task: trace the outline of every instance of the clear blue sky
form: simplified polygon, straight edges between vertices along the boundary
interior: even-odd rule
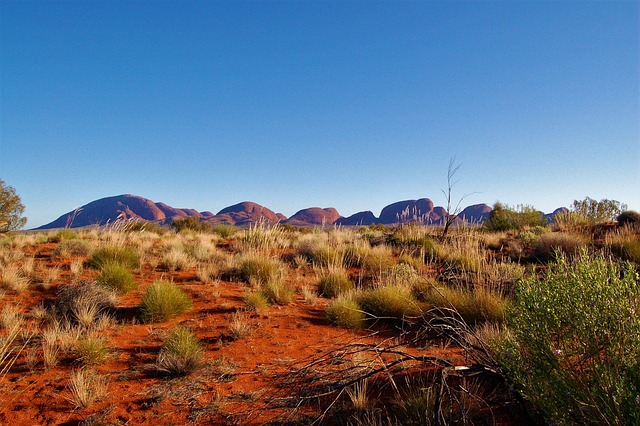
[[[461,164],[454,196],[477,191],[464,204],[488,203],[529,204],[546,212],[585,197],[617,199],[640,211],[639,3],[635,1],[490,2],[362,1],[1,1],[0,176],[21,195],[31,227],[42,225],[79,206],[102,197],[130,193],[172,205],[214,211],[248,199],[290,216],[303,207],[335,207],[344,217],[366,209],[378,215],[383,206],[399,200],[429,197],[442,206],[448,161],[454,155]]]

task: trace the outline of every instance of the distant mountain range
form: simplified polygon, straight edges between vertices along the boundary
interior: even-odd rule
[[[94,225],[105,225],[120,220],[142,220],[155,222],[161,224],[167,224],[176,219],[192,216],[212,224],[226,224],[240,226],[262,221],[270,223],[282,223],[297,226],[338,225],[353,226],[351,225],[389,224],[416,222],[437,225],[442,224],[448,212],[442,207],[436,207],[430,199],[425,198],[395,202],[383,208],[378,218],[370,211],[359,212],[348,217],[342,217],[335,208],[310,207],[299,211],[289,218],[256,203],[247,201],[222,209],[216,215],[209,211],[199,212],[193,209],[183,208],[175,208],[163,203],[157,203],[139,196],[125,194],[96,200],[63,215],[52,222],[35,229],[76,228]],[[458,215],[456,220],[460,223],[482,223],[490,214],[492,208],[484,203],[465,207]],[[545,216],[549,220],[560,211],[567,211],[563,207]]]

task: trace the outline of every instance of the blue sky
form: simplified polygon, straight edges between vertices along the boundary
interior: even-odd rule
[[[464,204],[484,203],[530,204],[546,212],[585,197],[617,199],[640,211],[640,36],[639,2],[562,2],[312,1],[0,1],[0,176],[21,195],[31,227],[42,225],[79,206],[102,197],[130,193],[172,205],[214,211],[248,199],[289,216],[306,206],[335,207],[344,217],[366,209],[378,215],[382,207],[398,200],[428,197],[443,206],[448,160],[455,156],[460,165],[453,197],[472,192]]]

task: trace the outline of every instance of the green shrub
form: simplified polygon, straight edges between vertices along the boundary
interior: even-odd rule
[[[87,262],[87,265],[95,269],[102,269],[106,264],[113,263],[119,263],[131,269],[137,268],[139,266],[140,262],[138,253],[131,247],[124,247],[108,246],[96,250],[91,256]]]
[[[536,210],[533,206],[527,205],[519,205],[515,207],[511,207],[504,205],[497,201],[494,205],[489,217],[483,225],[483,228],[490,231],[504,231],[512,229],[521,229],[527,227],[540,227],[547,225],[542,213]]]
[[[360,328],[364,328],[365,324],[366,316],[356,301],[349,295],[342,295],[332,301],[327,307],[325,311],[325,315],[328,320],[342,327],[359,329]]]
[[[626,205],[615,200],[603,199],[599,201],[587,197],[583,200],[574,200],[571,210],[573,212],[579,216],[586,219],[590,225],[606,222],[611,222],[626,209]]]
[[[140,310],[142,318],[146,323],[166,321],[184,312],[192,307],[192,302],[188,295],[173,282],[163,281],[156,281],[148,288],[142,299],[140,306]]]
[[[599,255],[590,256],[583,249],[573,261],[563,254],[557,258],[557,264],[550,266],[544,279],[529,278],[523,281],[517,290],[514,305],[509,315],[511,334],[497,345],[497,356],[506,377],[534,406],[544,417],[546,421],[558,424],[639,424],[640,419],[640,326],[638,311],[640,304],[640,278],[631,264],[617,264]]]
[[[119,263],[112,262],[104,265],[99,275],[96,280],[96,283],[101,286],[120,294],[125,294],[137,288],[137,283],[127,267]]]
[[[294,294],[293,289],[289,286],[278,280],[272,280],[262,285],[261,294],[272,304],[285,305],[289,303],[293,300]]]
[[[160,352],[156,363],[158,370],[173,376],[182,376],[190,374],[198,369],[202,363],[203,350],[199,341],[196,337],[189,329],[182,327],[177,327],[169,333]]]
[[[410,287],[399,285],[390,285],[388,286],[380,286],[360,293],[357,300],[363,311],[372,316],[378,319],[401,319],[408,317],[416,316],[421,312],[417,301]]]
[[[211,232],[211,226],[209,223],[201,221],[198,217],[192,216],[187,216],[189,217],[174,219],[169,226],[171,229],[177,232],[183,232],[187,231],[196,232]]]
[[[328,271],[321,272],[319,281],[318,282],[318,293],[323,296],[329,298],[333,298],[337,297],[341,294],[354,290],[355,286],[353,282],[349,278],[345,270],[340,268],[335,268]]]

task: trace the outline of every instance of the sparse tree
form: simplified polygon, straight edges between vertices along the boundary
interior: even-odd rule
[[[13,187],[6,185],[4,180],[0,179],[0,233],[7,232],[21,228],[26,224],[27,218],[22,216],[25,208],[21,201],[21,199]]]
[[[463,200],[474,193],[467,193],[459,199],[452,212],[452,192],[453,188],[458,181],[453,180],[461,165],[461,164],[456,165],[456,158],[452,157],[449,162],[447,176],[447,190],[441,190],[445,196],[447,202],[443,233],[442,236],[445,237],[451,225],[453,225],[462,209],[461,204]]]
[[[606,222],[612,222],[616,220],[617,216],[627,209],[627,205],[615,200],[603,199],[599,201],[586,196],[584,200],[574,200],[572,208],[572,211],[584,218],[592,224],[596,224]]]

